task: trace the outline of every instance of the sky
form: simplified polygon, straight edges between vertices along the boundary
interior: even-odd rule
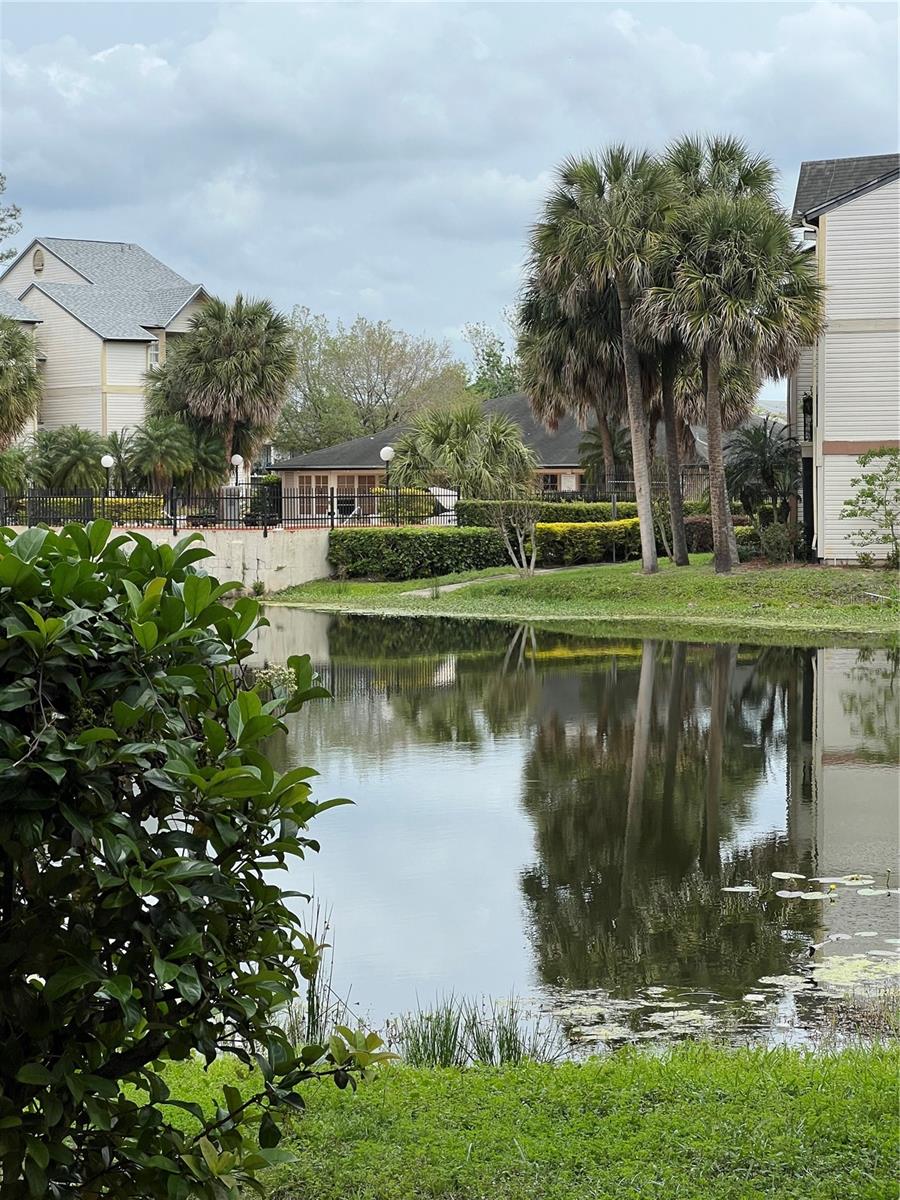
[[[682,132],[733,132],[776,161],[789,204],[802,159],[885,153],[898,147],[898,13],[897,4],[761,3],[430,3],[18,3],[5,0],[1,7],[0,166],[7,176],[7,196],[24,210],[20,249],[35,235],[136,241],[184,275],[215,293],[267,296],[285,310],[299,304],[348,323],[359,313],[462,346],[461,327],[478,320],[502,330],[502,310],[516,301],[527,234],[561,159],[619,140],[657,150]]]

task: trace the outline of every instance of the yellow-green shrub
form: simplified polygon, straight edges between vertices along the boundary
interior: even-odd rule
[[[539,566],[549,566],[608,561],[614,558],[619,561],[640,556],[640,531],[637,517],[622,520],[603,522],[537,523],[536,530]]]

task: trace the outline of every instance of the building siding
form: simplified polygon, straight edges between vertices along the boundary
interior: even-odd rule
[[[203,300],[194,300],[184,307],[169,324],[166,328],[167,332],[178,333],[189,332],[191,318],[199,311],[203,304]]]
[[[818,554],[823,559],[851,560],[856,558],[859,549],[847,540],[850,534],[867,527],[870,523],[857,519],[841,519],[840,514],[844,501],[854,493],[850,480],[860,475],[860,469],[856,456],[826,455],[822,467],[823,523],[822,534],[819,539]],[[887,545],[872,545],[864,549],[880,558],[888,553]]]
[[[850,319],[861,320],[900,316],[900,180],[883,186],[835,209],[827,214],[827,236],[825,278],[828,290],[826,307],[828,320]]]
[[[147,342],[109,341],[107,345],[107,368],[106,375],[108,390],[113,391],[118,386],[143,388],[145,374],[147,370]]]
[[[18,298],[29,285],[34,282],[61,283],[85,283],[84,278],[77,272],[48,250],[42,247],[44,256],[44,270],[37,276],[33,270],[33,256],[35,247],[28,251],[19,262],[12,267],[0,282],[0,286]]]
[[[143,423],[144,416],[144,396],[142,392],[135,392],[117,393],[113,387],[107,394],[107,433],[120,432],[126,428],[131,429]]]
[[[854,332],[827,332],[823,370],[825,399],[823,421],[824,439],[898,439],[900,433],[900,333],[888,331],[860,331]]]
[[[100,432],[102,423],[101,390],[101,339],[35,287],[28,292],[27,305],[43,320],[36,333],[37,343],[46,360],[42,365],[44,392],[41,409],[42,423],[46,429],[74,423]]]

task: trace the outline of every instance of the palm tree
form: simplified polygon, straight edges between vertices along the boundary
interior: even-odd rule
[[[800,448],[798,442],[784,425],[767,416],[762,423],[747,425],[737,430],[731,440],[726,475],[730,491],[739,497],[750,515],[761,501],[767,500],[771,502],[775,519],[784,516],[789,498],[798,491],[800,470]]]
[[[100,490],[105,485],[105,473],[100,460],[106,449],[106,441],[99,433],[74,425],[65,425],[52,430],[39,430],[33,439],[28,456],[30,476],[39,487],[63,493]]]
[[[563,308],[576,312],[581,293],[589,286],[600,292],[608,283],[614,287],[619,309],[624,379],[632,444],[633,471],[641,533],[643,571],[651,573],[658,569],[650,484],[648,425],[634,308],[649,280],[655,246],[676,203],[677,193],[667,168],[649,154],[613,145],[598,158],[590,156],[565,162],[559,172],[558,183],[546,202],[542,221],[536,226],[532,239],[532,257],[540,264],[542,281],[558,292]]]
[[[116,491],[121,494],[126,494],[132,489],[133,481],[131,462],[133,451],[133,435],[126,429],[109,434],[106,440],[106,451],[114,460],[114,464],[111,470],[111,482]]]
[[[456,488],[463,498],[505,499],[516,491],[533,490],[536,460],[523,441],[519,427],[508,418],[498,413],[486,414],[479,401],[466,401],[449,408],[424,409],[414,418],[410,429],[397,440],[391,470],[392,483],[401,487],[437,484]]]
[[[211,430],[191,429],[192,444],[191,451],[191,466],[185,474],[180,474],[177,483],[196,493],[213,492],[221,485],[228,473],[228,461],[225,456],[223,440],[220,434]],[[241,453],[245,447],[241,443],[239,436],[240,430],[236,430],[235,447]]]
[[[13,447],[0,452],[0,490],[8,493],[19,494],[24,492],[27,481],[27,459],[25,451],[19,447]]]
[[[586,430],[579,447],[579,459],[585,473],[585,481],[589,487],[602,489],[608,485],[609,480],[625,479],[631,467],[631,451],[629,431],[626,425],[616,425],[605,433],[599,428]]]
[[[171,418],[152,418],[143,425],[136,428],[132,436],[129,465],[133,474],[140,477],[154,488],[161,491],[169,487],[177,477],[187,474],[193,465],[194,457],[194,443],[191,431],[184,423]]]
[[[0,315],[0,450],[4,450],[19,438],[29,421],[37,415],[42,393],[41,380],[36,361],[36,347],[33,335],[24,331],[17,321],[9,317]]]
[[[225,460],[230,460],[234,447],[236,428],[241,427],[253,447],[274,427],[298,365],[291,324],[266,301],[246,299],[239,294],[232,304],[213,297],[191,318],[190,329],[163,365],[150,373],[147,384],[148,411],[151,415],[180,414],[196,427],[214,429],[222,438]]]
[[[599,291],[588,286],[577,291],[577,307],[573,309],[575,294],[570,291],[566,310],[556,289],[543,282],[540,248],[535,245],[529,277],[518,312],[519,339],[518,348],[521,384],[529,397],[534,415],[547,427],[555,430],[562,416],[571,414],[583,428],[594,415],[603,469],[594,471],[595,481],[604,485],[615,476],[616,465],[613,430],[627,415],[618,306],[614,289],[609,285]]]
[[[650,329],[662,337],[673,331],[702,361],[709,460],[711,509],[716,572],[729,572],[735,562],[729,536],[731,526],[722,443],[722,366],[732,360],[769,373],[787,373],[803,347],[816,337],[822,321],[821,287],[809,269],[808,258],[795,248],[788,216],[767,198],[754,195],[733,196],[710,192],[684,204],[657,245],[660,274],[667,282],[650,288],[642,304],[641,315]]]

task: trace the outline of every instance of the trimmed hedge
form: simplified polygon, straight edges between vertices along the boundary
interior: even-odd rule
[[[452,573],[508,564],[508,557],[499,532],[491,529],[451,526],[413,527],[337,528],[331,532],[329,543],[329,559],[338,574],[350,577],[365,577],[395,580],[426,578]]]
[[[542,523],[604,522],[612,520],[612,502],[556,501],[538,501],[536,505],[536,519]],[[502,505],[504,501],[460,500],[456,504],[456,514],[460,525],[475,527],[487,527],[492,525],[492,512]],[[637,517],[637,505],[631,501],[622,501],[617,504],[618,519]]]
[[[641,550],[639,522],[636,517],[617,521],[593,522],[539,523],[536,527],[539,566],[569,565],[607,561],[615,557],[618,562],[640,556]]]

